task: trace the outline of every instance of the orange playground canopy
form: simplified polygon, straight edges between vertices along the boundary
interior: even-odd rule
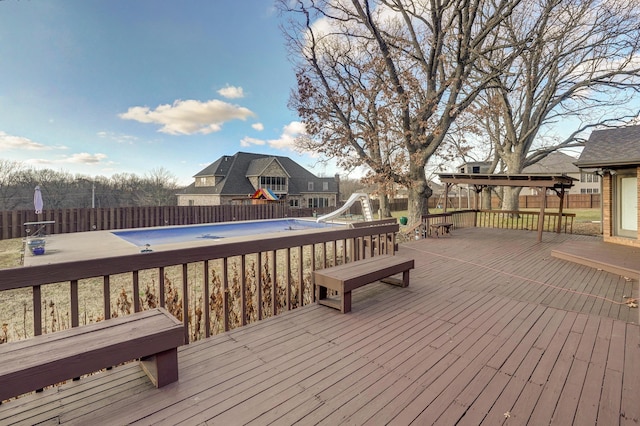
[[[279,199],[278,196],[273,193],[270,189],[266,188],[260,188],[250,197],[253,199],[263,199],[275,201]]]

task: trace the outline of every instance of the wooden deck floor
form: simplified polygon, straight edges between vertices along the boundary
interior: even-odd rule
[[[595,241],[592,237],[546,234],[540,244],[532,232],[467,229],[453,231],[453,236],[412,242],[401,246],[400,254],[416,258],[410,287],[402,288],[376,283],[353,292],[353,311],[345,315],[326,307],[313,305],[187,346],[179,352],[180,381],[156,390],[134,363],[0,405],[0,424],[88,424],[209,425],[368,424],[467,425],[489,424],[628,425],[640,423],[640,339],[637,310],[624,305],[624,297],[638,297],[638,281],[550,256],[553,248],[567,241]]]

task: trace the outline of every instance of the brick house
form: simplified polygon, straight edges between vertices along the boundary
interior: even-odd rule
[[[196,174],[193,183],[177,194],[178,206],[197,205],[222,205],[254,203],[251,197],[258,189],[268,189],[280,199],[293,207],[307,207],[312,208],[335,207],[339,191],[339,176],[328,178],[317,177],[288,157],[239,152],[231,156],[223,156]]]
[[[580,157],[575,164],[583,171],[597,173],[602,176],[602,205],[603,233],[604,241],[632,246],[640,247],[640,211],[639,207],[640,199],[640,125],[594,131],[590,136]]]

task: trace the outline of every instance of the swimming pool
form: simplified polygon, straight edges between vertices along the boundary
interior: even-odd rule
[[[230,222],[201,225],[193,225],[159,228],[112,231],[113,234],[136,246],[167,244],[189,242],[189,241],[216,240],[232,237],[259,235],[270,233],[309,229],[344,227],[345,225],[333,223],[316,223],[315,221],[299,219],[277,219],[271,220]]]

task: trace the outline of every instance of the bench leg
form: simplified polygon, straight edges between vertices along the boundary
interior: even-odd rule
[[[174,348],[155,355],[141,359],[140,364],[143,369],[155,386],[159,388],[178,380],[178,371],[177,348]]]
[[[316,300],[321,300],[326,299],[327,295],[327,288],[322,286],[316,285]]]
[[[410,272],[409,270],[405,270],[407,271],[403,271],[403,283],[402,287],[406,288],[407,287],[409,286]]]
[[[351,301],[352,303],[351,291],[347,292],[344,292],[342,296],[341,307],[341,313],[347,313],[351,311]]]

